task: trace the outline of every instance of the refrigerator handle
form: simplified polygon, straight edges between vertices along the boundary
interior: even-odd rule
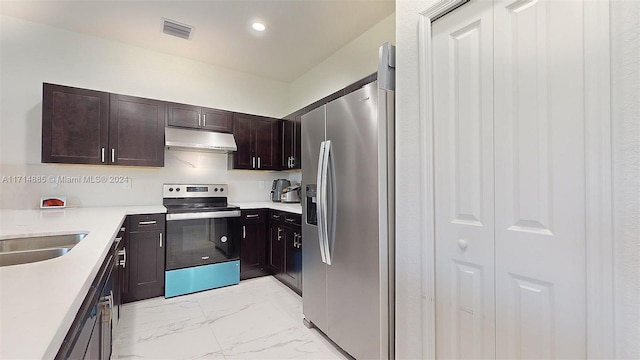
[[[328,201],[328,196],[327,177],[328,173],[329,161],[329,156],[331,149],[331,140],[326,140],[324,147],[324,152],[322,168],[322,174],[321,195],[321,204],[323,216],[323,221],[322,228],[323,226],[324,249],[325,257],[327,265],[331,265],[331,260],[329,248],[329,234]]]
[[[332,258],[332,253],[335,248],[335,238],[337,211],[336,190],[337,183],[335,175],[335,166],[334,161],[333,148],[330,141],[326,141],[329,143],[326,147],[326,161],[327,163],[325,171],[328,174],[324,176],[327,187],[327,191],[325,194],[325,218],[327,226],[326,227],[326,251],[327,264],[331,266]]]
[[[318,157],[317,180],[317,202],[316,211],[317,221],[318,237],[322,262],[326,264],[325,248],[324,243],[324,229],[323,206],[322,185],[322,179],[325,148],[325,142],[323,141],[320,145],[319,157]]]

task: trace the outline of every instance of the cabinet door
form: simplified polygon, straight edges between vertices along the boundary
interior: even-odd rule
[[[101,352],[102,332],[102,319],[103,315],[102,308],[103,308],[100,304],[96,304],[96,319],[93,324],[93,328],[91,332],[90,338],[86,350],[82,354],[82,359],[92,360],[97,359],[101,359],[102,351]],[[79,359],[79,357],[71,357],[75,355],[71,353],[70,359]],[[78,350],[82,353],[82,348]]]
[[[263,117],[255,117],[252,123],[255,140],[255,156],[258,158],[256,167],[261,170],[279,170],[280,168],[281,157],[280,138],[280,125],[281,121],[276,119]]]
[[[285,235],[284,257],[283,276],[284,280],[292,286],[297,287],[296,263],[295,254],[296,251],[297,237],[298,232],[290,227],[285,227],[284,231]]]
[[[233,153],[233,169],[253,169],[255,163],[253,151],[252,119],[251,115],[239,114],[235,114],[233,122],[233,132],[237,147],[237,151]]]
[[[147,231],[145,232],[131,232],[129,238],[129,243],[130,253],[127,255],[131,257],[129,263],[129,291],[127,295],[128,301],[135,301],[164,295],[164,232],[160,231]]]
[[[282,122],[282,154],[281,169],[291,169],[293,166],[293,161],[295,156],[294,152],[295,134],[295,122],[290,120],[286,120]]]
[[[160,167],[164,166],[164,145],[165,103],[160,101],[115,94],[111,94],[110,107],[109,142],[109,163],[120,165],[151,166]]]
[[[302,286],[301,281],[302,263],[301,240],[301,229],[298,227],[293,227],[287,226],[285,229],[284,263],[281,279],[300,295]]]
[[[265,240],[266,224],[265,222],[249,222],[241,224],[241,244],[240,267],[240,279],[246,279],[258,276],[264,275],[264,268],[266,264],[266,244]]]
[[[282,225],[278,223],[272,223],[270,230],[270,237],[267,256],[268,260],[268,265],[271,270],[277,275],[283,273],[283,259],[284,243],[285,239],[284,230]]]
[[[294,135],[293,150],[294,148],[293,154],[294,158],[293,159],[293,169],[301,169],[301,158],[302,160],[301,153],[301,120],[302,114],[295,116],[294,127]]]
[[[218,132],[231,133],[233,132],[233,113],[227,111],[209,108],[202,108],[201,112],[202,114],[202,128],[204,129]]]
[[[42,143],[41,162],[49,163],[104,164],[103,152],[108,147],[109,93],[48,84],[44,84],[43,89],[42,128]]]
[[[296,257],[295,265],[295,269],[297,277],[297,287],[301,296],[302,296],[303,287],[302,283],[302,232],[300,227],[297,231],[298,237],[298,245],[295,251],[295,259]]]
[[[173,103],[167,103],[167,125],[172,126],[184,127],[191,128],[201,128],[201,108],[197,106],[183,104]]]

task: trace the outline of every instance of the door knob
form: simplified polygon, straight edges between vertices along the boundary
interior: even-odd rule
[[[468,241],[465,239],[459,239],[457,243],[458,243],[459,248],[464,251],[466,249],[468,245]]]

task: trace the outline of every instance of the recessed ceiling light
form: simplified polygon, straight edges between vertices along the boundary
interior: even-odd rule
[[[258,22],[254,22],[252,25],[252,27],[254,30],[262,32],[263,31],[267,28],[266,27],[263,23]]]

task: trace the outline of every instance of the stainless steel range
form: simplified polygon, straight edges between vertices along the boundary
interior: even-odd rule
[[[232,228],[233,219],[240,216],[240,209],[227,203],[228,186],[223,184],[164,184],[163,189],[163,205],[167,208],[165,282],[165,297],[171,297],[239,283],[239,269],[240,242],[235,237]]]

